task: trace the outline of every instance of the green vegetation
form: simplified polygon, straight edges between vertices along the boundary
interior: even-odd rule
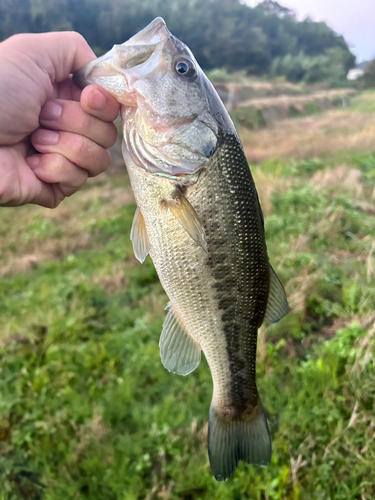
[[[158,344],[167,301],[149,257],[142,266],[134,259],[129,234],[135,208],[126,174],[103,176],[53,211],[33,207],[1,209],[0,230],[0,500],[130,500],[134,499],[220,500],[349,500],[374,498],[375,488],[374,470],[375,332],[375,154],[362,154],[360,150],[320,157],[273,159],[251,166],[264,210],[268,247],[272,263],[286,287],[292,311],[281,323],[262,327],[259,338],[258,381],[261,397],[268,411],[274,451],[271,467],[262,470],[241,463],[233,479],[220,485],[211,476],[207,454],[207,420],[212,391],[211,375],[204,359],[196,371],[185,378],[168,373],[161,365]],[[365,93],[352,103],[356,109],[369,95]]]
[[[253,9],[239,0],[109,0],[80,0],[0,0],[0,41],[17,32],[37,32],[55,30],[74,30],[82,33],[98,54],[104,53],[116,43],[122,43],[148,24],[156,16],[164,17],[172,33],[189,45],[203,69],[226,68],[232,71],[243,69],[252,74],[263,75],[284,75],[292,81],[303,81],[312,82],[328,79],[335,83],[343,81],[348,70],[354,65],[355,59],[343,37],[337,34],[323,22],[314,22],[309,19],[299,22],[292,11],[284,8],[275,1],[266,0]]]
[[[257,99],[251,98],[243,102],[239,102],[238,95],[243,94],[245,89],[249,95],[252,90],[250,86],[244,87],[237,85],[235,89],[238,92],[232,91],[232,95],[237,103],[230,111],[231,116],[235,124],[251,129],[257,130],[265,127],[273,122],[281,120],[290,117],[298,117],[311,115],[329,109],[347,107],[351,100],[356,94],[355,89],[340,89],[317,92],[303,95],[291,96],[284,95],[280,97],[269,97]],[[350,108],[361,112],[369,106],[374,106],[371,92],[367,95],[361,95]],[[258,89],[261,88],[261,83],[258,83]]]
[[[375,113],[375,106],[374,91],[369,91],[369,90],[361,93],[352,100],[348,109],[362,113]]]
[[[364,75],[356,81],[356,86],[359,88],[363,89],[370,88],[374,88],[375,86],[375,59],[373,59],[369,64],[366,69]]]
[[[326,81],[330,82],[332,86],[343,86],[347,83],[346,79],[347,71],[353,61],[350,54],[342,48],[335,47],[326,50],[324,54],[313,56],[308,56],[302,51],[296,55],[292,54],[288,54],[283,57],[278,57],[273,60],[270,70],[271,77],[285,76],[290,82],[303,82],[311,84],[321,81]]]
[[[230,113],[233,121],[236,127],[241,126],[245,127],[249,129],[258,129],[262,128],[266,126],[266,121],[263,115],[262,110],[254,106],[243,106],[237,108]]]

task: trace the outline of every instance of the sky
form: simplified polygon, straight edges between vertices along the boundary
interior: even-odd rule
[[[308,15],[315,21],[324,21],[337,32],[344,36],[351,50],[357,57],[358,62],[371,59],[375,57],[375,0],[279,0],[280,4],[295,11],[299,19],[303,19]],[[253,6],[260,2],[260,0],[248,0],[245,2]]]

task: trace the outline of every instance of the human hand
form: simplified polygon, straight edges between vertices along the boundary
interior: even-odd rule
[[[32,203],[51,208],[57,207],[63,199],[77,191],[89,177],[95,176],[107,169],[110,163],[110,155],[106,149],[116,143],[117,131],[113,122],[119,111],[119,105],[113,96],[97,85],[90,85],[82,91],[73,84],[70,75],[96,57],[82,36],[73,32],[60,33],[26,34],[13,36],[0,44],[0,206],[16,206]]]

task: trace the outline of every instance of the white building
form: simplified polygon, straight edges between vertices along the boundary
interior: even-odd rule
[[[367,68],[371,61],[364,61],[354,66],[356,67],[352,69],[348,72],[347,77],[348,80],[354,81],[356,80],[365,74]]]
[[[363,69],[359,68],[354,68],[350,70],[349,71],[347,75],[347,79],[351,81],[354,81],[363,76],[365,72]]]

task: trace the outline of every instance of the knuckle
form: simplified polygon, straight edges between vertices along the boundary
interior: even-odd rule
[[[43,175],[43,179],[47,182],[52,183],[57,182],[61,175],[64,170],[64,166],[65,162],[64,157],[58,153],[50,153],[41,155],[41,158],[39,168]]]
[[[61,201],[62,200],[58,200],[56,194],[54,197],[45,204],[45,207],[50,209],[54,209],[58,207]]]
[[[9,185],[7,184],[6,179],[4,182],[4,179],[0,179],[0,206],[8,204],[13,198],[13,195],[12,190],[9,189]]]
[[[82,109],[80,105],[78,105],[79,107],[79,111],[75,114],[75,118],[78,122],[77,126],[78,130],[82,131],[82,133],[85,132],[89,132],[94,128],[95,124],[92,117]]]
[[[12,169],[13,165],[10,156],[5,153],[3,155],[0,151],[0,163],[1,167],[0,184],[0,205],[5,205],[10,203],[16,201],[16,193],[15,191],[16,183],[12,181]]]
[[[107,141],[108,147],[109,147],[113,146],[116,142],[118,137],[118,132],[116,126],[112,123],[109,124],[108,139],[108,143]]]
[[[66,193],[71,191],[75,192],[81,188],[85,183],[88,177],[88,172],[84,169],[79,167],[75,164],[69,162],[69,169],[66,169],[66,173],[63,177],[64,180],[59,183],[59,186],[66,196],[70,196]]]
[[[63,200],[64,200],[65,196],[64,194],[58,186],[54,186],[53,189],[53,197],[51,201],[51,205],[47,208],[49,208],[53,209],[58,207]]]
[[[47,157],[47,155],[43,155],[44,159],[47,160],[49,165],[46,164],[45,167],[49,168],[54,171],[61,171],[64,167],[64,158],[61,154],[57,153],[49,153]]]
[[[111,155],[107,150],[106,153],[104,157],[103,166],[103,171],[107,171],[109,168],[111,164]]]
[[[78,172],[76,176],[75,174],[75,179],[70,183],[70,187],[76,191],[80,189],[86,182],[88,177],[88,173],[85,169],[78,168]]]
[[[76,157],[78,158],[87,156],[89,153],[88,141],[84,136],[79,134],[75,134],[74,137],[74,149]]]
[[[110,166],[111,162],[111,156],[109,152],[105,149],[102,148],[102,150],[101,154],[97,156],[96,167],[91,169],[90,171],[90,175],[91,177],[95,177],[104,172],[107,171]]]
[[[48,196],[42,195],[41,193],[30,202],[39,205],[49,209],[54,209],[58,207],[65,196],[61,191],[57,185],[52,186]]]
[[[61,187],[62,192],[63,192],[66,197],[70,197],[74,194],[79,190],[79,187],[75,188],[71,187],[69,187],[63,186],[65,187]]]
[[[75,31],[70,31],[66,32],[66,35],[69,36],[72,42],[73,43],[79,45],[83,45],[81,44],[87,45],[87,43],[84,37],[79,33]]]

